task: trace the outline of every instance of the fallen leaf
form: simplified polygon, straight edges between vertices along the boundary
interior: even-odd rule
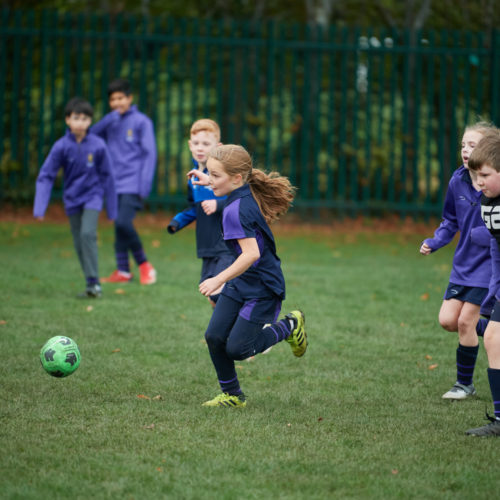
[[[157,395],[152,398],[154,400],[161,400],[163,399],[161,395]]]
[[[425,292],[427,293],[425,293],[420,296],[420,300],[425,301],[427,301],[429,298],[429,293]]]
[[[163,471],[162,467],[158,467],[155,469],[159,472],[162,472]]]
[[[145,399],[149,400],[152,399],[148,396],[142,394],[138,394],[137,397],[137,398],[141,399]]]
[[[433,365],[429,365],[428,368],[429,370],[433,370],[438,367],[438,364],[431,364]]]
[[[93,310],[93,306],[89,306],[91,305],[87,306],[86,310],[87,312],[91,312]]]
[[[121,352],[121,349],[119,348],[117,348],[111,351],[112,353],[116,353]]]
[[[403,322],[401,322],[400,325],[401,327],[405,327],[407,325]]]
[[[321,422],[323,419],[323,417],[319,417],[318,420],[318,422]]]
[[[125,290],[121,288],[117,288],[114,293],[117,294],[125,294]]]
[[[255,356],[251,356],[251,357],[245,359],[246,362],[251,362],[255,361]]]
[[[398,469],[392,469],[391,473],[394,475],[397,475],[399,473]]]
[[[7,322],[6,320],[0,320],[0,325],[4,325],[8,323]]]
[[[241,370],[244,369],[243,365],[235,365],[235,369],[236,368]]]
[[[155,248],[159,248],[161,243],[160,242],[159,240],[153,240],[152,242],[152,246]]]
[[[143,429],[148,430],[153,430],[155,428],[155,424],[153,423],[149,425],[143,427]]]
[[[432,359],[432,356],[428,355],[427,356],[426,354],[425,359],[430,360]]]
[[[185,314],[182,314],[181,313],[180,318],[186,320],[184,319],[188,319],[187,318]]]
[[[287,423],[287,427],[291,427],[291,423]]]

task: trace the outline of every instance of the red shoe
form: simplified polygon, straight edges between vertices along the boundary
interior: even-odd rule
[[[132,280],[133,275],[130,273],[124,272],[126,271],[115,270],[110,276],[103,278],[101,278],[101,282],[106,283],[126,283]]]
[[[147,285],[156,283],[157,275],[156,271],[150,263],[146,261],[139,266],[140,276],[140,283],[143,285]]]

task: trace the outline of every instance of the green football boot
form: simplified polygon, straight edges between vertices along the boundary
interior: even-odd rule
[[[202,403],[202,406],[213,407],[220,406],[224,407],[237,408],[242,408],[246,406],[246,399],[243,393],[236,395],[231,395],[227,393],[221,393],[213,399]]]
[[[286,315],[285,318],[292,321],[295,325],[295,327],[289,336],[286,340],[289,343],[293,353],[296,357],[300,357],[304,355],[306,351],[308,344],[307,335],[305,331],[305,315],[301,311],[297,310]]]

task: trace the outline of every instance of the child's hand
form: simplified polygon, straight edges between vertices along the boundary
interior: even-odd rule
[[[178,220],[177,222],[174,218],[168,225],[166,229],[169,234],[173,234],[178,231],[179,225]]]
[[[424,242],[420,248],[420,253],[423,255],[429,255],[432,251],[432,249],[425,243]]]
[[[217,208],[217,201],[215,200],[205,200],[200,203],[206,215],[210,215],[216,212]]]
[[[193,184],[196,185],[208,185],[209,183],[209,176],[206,174],[197,169],[193,169],[187,173],[188,178],[190,178]]]
[[[220,283],[216,275],[216,277],[209,278],[203,281],[199,286],[199,290],[203,295],[208,297],[220,293],[225,283]]]

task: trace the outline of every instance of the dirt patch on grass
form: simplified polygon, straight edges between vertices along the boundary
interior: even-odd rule
[[[372,217],[357,216],[356,218],[333,218],[329,220],[322,219],[317,221],[303,218],[295,214],[288,214],[273,225],[273,231],[279,234],[323,234],[327,235],[338,233],[387,233],[410,234],[422,234],[431,236],[440,221],[434,217],[426,221],[414,219],[410,217],[402,218],[398,216]],[[12,222],[20,224],[35,223],[32,213],[32,207],[25,207],[3,206],[0,211],[0,222]],[[149,212],[139,214],[137,220],[137,226],[165,229],[175,213],[159,211],[155,213]],[[49,206],[44,221],[51,223],[68,223],[68,219],[61,204],[55,202]],[[112,224],[106,217],[103,211],[100,218],[100,224]]]

